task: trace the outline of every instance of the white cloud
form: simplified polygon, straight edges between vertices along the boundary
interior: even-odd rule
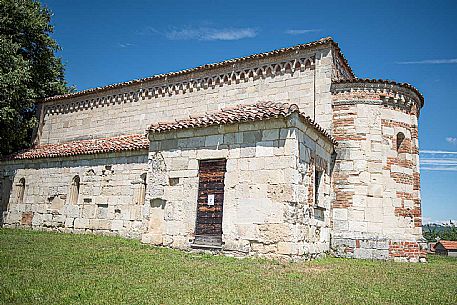
[[[238,40],[248,38],[252,38],[257,36],[257,30],[253,28],[225,28],[197,27],[188,27],[179,29],[175,28],[168,30],[164,31],[160,31],[154,28],[149,27],[141,33],[145,34],[150,33],[163,35],[165,37],[170,40],[189,40],[212,41],[218,40],[225,41]]]
[[[457,145],[457,138],[455,137],[447,137],[446,140],[448,143],[455,145]]]
[[[119,43],[119,45],[118,43],[119,47],[124,48],[131,47],[129,46],[134,46],[134,44],[130,43]]]
[[[457,58],[452,58],[454,59],[434,59],[415,61],[405,61],[397,62],[397,64],[457,64]]]
[[[205,34],[203,38],[206,40],[237,40],[247,38],[251,38],[256,37],[257,33],[254,29],[248,28],[242,28],[240,29],[229,29],[217,30],[209,31],[209,32]]]
[[[455,151],[440,151],[428,150],[420,151],[420,162],[421,170],[438,171],[457,171],[457,156],[456,158],[457,152]]]
[[[457,151],[449,151],[433,150],[422,150],[421,149],[420,154],[441,154],[452,155],[457,154]]]
[[[285,33],[291,35],[298,35],[310,33],[322,31],[319,29],[288,29],[290,30],[286,30]]]
[[[457,224],[457,220],[453,219],[443,220],[433,220],[429,219],[431,220],[427,222],[424,222],[424,224],[434,224],[449,225],[450,223],[451,222],[455,224]]]

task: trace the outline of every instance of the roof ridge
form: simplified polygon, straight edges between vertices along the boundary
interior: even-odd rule
[[[323,45],[330,44],[336,48],[343,60],[345,66],[349,69],[354,78],[355,76],[353,72],[337,43],[329,36],[311,42],[300,44],[264,52],[251,54],[246,56],[229,59],[218,62],[201,65],[193,68],[184,69],[172,72],[157,74],[149,77],[141,78],[123,82],[92,88],[76,92],[48,97],[38,101],[40,103],[87,95],[94,93],[125,87],[131,85],[140,84],[148,81],[182,75],[213,68],[254,59],[277,55],[283,53],[296,50],[310,48]]]
[[[161,133],[180,129],[197,128],[201,128],[232,123],[238,123],[275,118],[282,116],[287,117],[293,113],[297,113],[311,125],[315,129],[336,145],[337,143],[335,139],[323,128],[312,119],[299,110],[298,105],[293,103],[265,101],[261,101],[253,104],[241,104],[228,108],[230,109],[225,108],[208,114],[208,113],[188,119],[183,119],[170,123],[157,122],[152,124],[147,128],[147,132],[154,132]]]

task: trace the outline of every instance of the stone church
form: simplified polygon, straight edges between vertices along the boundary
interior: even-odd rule
[[[424,100],[420,92],[409,84],[383,80],[357,78],[336,43],[330,37],[313,42],[184,70],[48,98],[37,102],[39,124],[34,134],[34,147],[4,158],[0,163],[1,217],[3,226],[116,235],[139,239],[145,243],[181,249],[206,249],[237,256],[283,257],[297,259],[313,258],[329,253],[344,257],[409,261],[425,261],[422,237],[418,142],[418,119]]]

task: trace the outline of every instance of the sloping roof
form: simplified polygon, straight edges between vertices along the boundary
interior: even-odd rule
[[[44,158],[65,157],[77,155],[85,155],[101,153],[107,153],[123,151],[129,151],[145,149],[149,149],[149,141],[144,135],[134,134],[108,138],[73,141],[59,144],[52,144],[40,145],[6,157],[7,160],[14,160],[31,159]]]
[[[340,56],[342,58],[343,64],[354,78],[355,76],[346,59],[342,53],[337,43],[330,37],[326,37],[316,41],[312,42],[279,49],[267,52],[255,54],[243,57],[226,60],[221,62],[202,65],[197,67],[164,74],[160,74],[149,77],[114,84],[85,90],[77,92],[45,98],[38,102],[45,102],[86,95],[137,84],[152,80],[163,79],[192,73],[213,68],[227,66],[255,59],[258,59],[273,56],[285,53],[302,49],[307,49],[318,46],[325,45],[329,45],[333,46]]]
[[[447,250],[457,250],[457,241],[453,241],[441,240],[435,245],[435,248],[438,243],[439,243]]]
[[[163,132],[180,129],[204,127],[234,123],[271,119],[281,117],[288,117],[293,113],[297,113],[316,130],[330,140],[334,144],[338,144],[327,132],[310,118],[299,112],[298,106],[294,104],[282,103],[263,102],[251,105],[240,105],[202,116],[171,122],[152,124],[147,130],[151,132]],[[124,151],[145,150],[149,148],[149,141],[145,135],[138,134],[113,137],[74,141],[57,144],[51,144],[39,145],[5,157],[4,160],[18,160],[63,157],[117,152]]]
[[[334,80],[331,82],[335,84],[354,83],[377,83],[390,85],[394,85],[408,89],[414,92],[419,98],[421,103],[421,107],[423,107],[424,103],[424,99],[423,95],[419,92],[419,90],[412,85],[408,83],[400,83],[395,81],[389,80],[378,79],[360,78],[354,78],[352,79],[344,79]]]
[[[200,116],[190,117],[187,119],[177,120],[170,122],[161,122],[150,125],[147,131],[159,133],[182,129],[207,127],[215,125],[221,125],[262,120],[266,120],[274,118],[287,117],[293,113],[297,113],[310,125],[317,131],[330,140],[333,144],[337,144],[336,140],[324,129],[308,116],[305,115],[299,111],[299,107],[295,104],[266,102],[260,102],[255,104],[239,105],[222,109],[222,110]]]

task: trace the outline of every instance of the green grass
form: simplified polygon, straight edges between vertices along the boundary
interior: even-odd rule
[[[457,259],[430,256],[428,264],[414,264],[329,258],[310,262],[290,263],[258,259],[243,259],[197,254],[143,245],[136,241],[113,237],[52,233],[23,230],[0,229],[0,303],[7,304],[227,304],[430,304],[457,304]]]

